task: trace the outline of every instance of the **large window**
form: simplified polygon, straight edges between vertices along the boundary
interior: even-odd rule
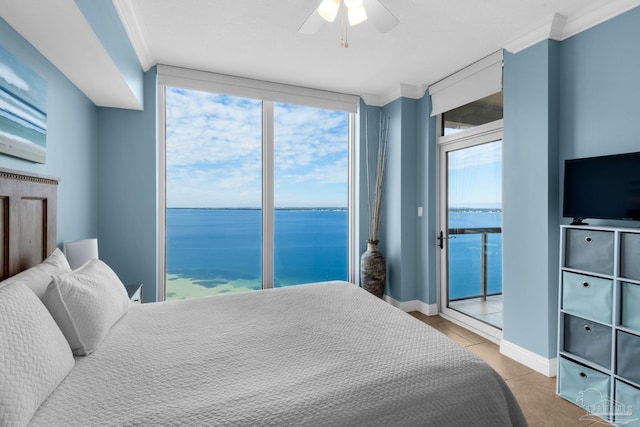
[[[349,280],[349,203],[350,113],[341,111],[174,87],[164,86],[165,184],[165,299],[177,299],[292,285],[325,280]]]

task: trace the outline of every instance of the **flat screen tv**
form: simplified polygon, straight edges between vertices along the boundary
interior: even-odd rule
[[[587,218],[601,219],[640,220],[640,152],[624,154],[565,160],[563,210],[563,216],[573,218],[573,224],[585,224],[581,221]]]

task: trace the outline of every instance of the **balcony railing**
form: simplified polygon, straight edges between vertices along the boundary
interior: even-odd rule
[[[502,234],[502,227],[478,227],[476,228],[452,228],[448,229],[448,233],[449,239],[455,238],[459,235],[480,235],[480,294],[458,298],[452,298],[451,301],[475,298],[481,297],[485,301],[488,295],[487,291],[488,275],[487,260],[488,234]],[[503,291],[491,293],[490,295],[501,295]]]

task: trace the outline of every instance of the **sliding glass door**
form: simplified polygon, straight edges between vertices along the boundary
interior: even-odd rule
[[[349,241],[348,213],[350,133],[348,113],[176,88],[165,87],[165,104],[166,260],[165,299],[179,299],[292,285],[325,280],[348,280]]]
[[[440,281],[441,285],[441,313],[497,339],[501,336],[502,321],[502,132],[501,122],[493,126],[484,127],[475,133],[469,132],[461,138],[454,136],[449,137],[440,147],[440,227],[438,242],[441,249]]]

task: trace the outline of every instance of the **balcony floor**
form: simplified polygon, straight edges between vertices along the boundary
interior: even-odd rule
[[[502,330],[503,324],[502,314],[503,310],[503,297],[501,293],[500,295],[487,296],[486,302],[480,297],[449,302],[449,308],[450,308],[489,324]]]

